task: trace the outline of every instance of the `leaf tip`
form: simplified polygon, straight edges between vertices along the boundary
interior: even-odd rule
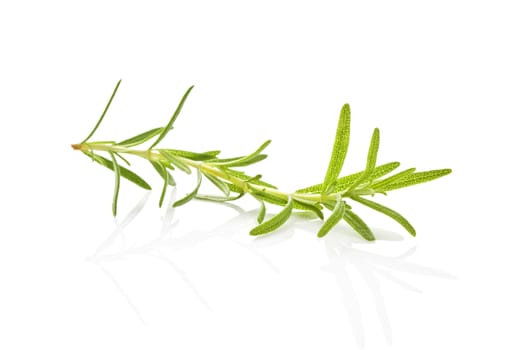
[[[256,229],[255,227],[254,229],[250,230],[249,235],[253,236],[257,236],[261,234],[262,233],[259,233]]]
[[[319,238],[323,238],[328,232],[329,231],[325,231],[323,232],[319,231],[317,234],[318,239]]]

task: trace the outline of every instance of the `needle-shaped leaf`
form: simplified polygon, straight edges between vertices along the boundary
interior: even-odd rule
[[[235,167],[242,167],[254,164],[255,163],[259,162],[267,158],[267,154],[259,154],[249,158],[242,158],[234,162],[228,163],[222,166]]]
[[[228,189],[229,187],[230,192],[241,193],[245,193],[244,189],[235,184],[227,183]]]
[[[264,181],[260,180],[261,176],[249,176],[247,175],[243,172],[232,169],[226,168],[221,169],[226,173],[231,175],[244,181],[248,183],[259,185],[276,189],[277,187]]]
[[[331,214],[328,218],[323,224],[318,232],[318,237],[323,237],[342,219],[344,215],[345,211],[345,203],[339,195],[336,204]]]
[[[265,159],[268,156],[260,153],[271,143],[271,140],[267,140],[255,151],[251,154],[246,156],[227,159],[212,161],[210,163],[218,164],[222,167],[238,167],[250,165]]]
[[[212,151],[208,151],[200,153],[181,150],[173,149],[164,149],[164,151],[169,153],[175,156],[177,156],[189,159],[196,161],[204,161],[209,160],[217,158],[215,157],[221,152],[217,150]]]
[[[120,154],[118,153],[114,153],[117,157],[124,161],[128,166],[131,166],[130,162]]]
[[[255,182],[260,180],[262,177],[263,176],[259,174],[257,175],[252,177],[246,180],[247,183],[255,183]]]
[[[197,184],[194,190],[181,199],[175,202],[174,202],[172,206],[175,207],[181,206],[187,203],[196,197],[202,181],[202,177],[201,173],[198,169],[197,172]]]
[[[93,142],[88,143],[91,145],[110,144],[114,144],[117,142],[113,141],[95,141]]]
[[[382,177],[398,168],[400,164],[399,162],[390,162],[377,167],[373,170],[367,178],[369,182]],[[358,173],[340,178],[336,184],[336,191],[338,192],[350,187],[364,175],[364,171]]]
[[[266,211],[266,207],[264,201],[260,201],[261,206],[258,214],[257,219],[258,224],[261,224],[263,221],[265,217]]]
[[[375,128],[371,139],[368,153],[366,166],[364,171],[358,179],[349,187],[348,192],[349,192],[367,180],[370,181],[370,176],[375,168],[376,164],[377,156],[379,147],[380,137],[379,129]]]
[[[214,176],[204,173],[205,177],[223,193],[224,193],[225,196],[228,197],[230,193],[230,190],[227,184],[218,178]]]
[[[324,180],[322,192],[325,192],[337,179],[343,166],[346,156],[350,138],[350,124],[351,114],[349,104],[344,104],[341,110],[332,151],[331,157]]]
[[[417,172],[413,173],[406,177],[398,181],[389,184],[385,186],[383,186],[382,190],[389,191],[406,187],[415,185],[434,180],[438,178],[442,177],[451,173],[453,171],[450,169],[440,169],[434,170],[421,172]]]
[[[380,139],[380,132],[378,128],[375,128],[373,134],[371,138],[367,160],[366,168],[365,170],[369,175],[375,169],[379,147]]]
[[[119,165],[118,167],[121,176],[140,187],[147,190],[151,190],[151,186],[143,179],[138,175],[132,171],[124,167]],[[113,171],[114,171],[114,165],[112,161],[102,156],[91,153],[84,153],[93,160],[105,167]]]
[[[160,154],[171,164],[172,164],[184,172],[188,174],[191,174],[191,169],[185,164],[176,156],[162,149],[158,151],[160,152]]]
[[[339,192],[349,187],[357,180],[363,175],[364,171],[362,171],[357,173],[351,174],[340,178],[336,181],[334,189],[335,192]],[[375,168],[372,173],[369,177],[369,179],[373,180],[381,177],[391,172],[400,166],[400,162],[391,162],[382,165]],[[321,183],[298,190],[297,193],[321,193],[323,184]]]
[[[239,156],[237,157],[225,158],[219,159],[215,159],[211,162],[209,163],[213,163],[215,165],[220,165],[224,163],[227,163],[239,160],[239,159],[244,158],[243,156]]]
[[[81,142],[81,144],[86,143],[92,136],[96,131],[100,125],[106,114],[121,83],[121,80],[119,80],[116,85],[110,98],[101,116],[95,126],[85,139]]]
[[[285,206],[288,202],[288,198],[283,195],[279,196],[271,193],[267,191],[258,190],[250,186],[251,190],[250,194],[257,199],[265,201],[269,203],[281,206]],[[294,209],[310,211],[314,211],[318,216],[322,208],[320,205],[316,204],[303,203],[303,202],[294,199],[292,204]],[[315,210],[311,207],[314,207],[318,210]],[[322,218],[322,213],[320,215]]]
[[[115,177],[114,193],[113,195],[112,208],[113,216],[116,217],[117,213],[117,206],[120,187],[120,168],[113,152],[109,152],[112,161]]]
[[[312,202],[294,198],[294,209],[306,210],[311,211],[316,214],[319,219],[324,220],[324,215],[322,211],[322,207],[317,203]]]
[[[351,199],[386,215],[390,217],[404,227],[412,236],[416,236],[416,232],[414,228],[402,215],[395,211],[389,208],[370,200],[363,198],[359,196],[351,196]]]
[[[161,208],[165,197],[165,195],[169,181],[169,172],[165,169],[164,168],[164,173],[165,173],[163,186],[161,194],[159,201],[159,208]]]
[[[133,147],[144,143],[148,141],[162,132],[164,128],[162,127],[158,127],[160,128],[155,128],[127,139],[116,144],[119,146],[126,147]]]
[[[372,183],[370,187],[376,190],[380,191],[384,189],[384,187],[389,185],[389,184],[397,182],[402,180],[408,176],[415,172],[416,168],[410,168],[393,175],[383,179],[374,183]]]
[[[197,194],[195,197],[196,199],[217,202],[224,202],[233,201],[238,199],[244,196],[246,194],[243,192],[241,193],[240,193],[236,196],[227,196],[229,197],[211,195]]]
[[[160,176],[163,180],[167,175],[168,179],[168,184],[171,186],[175,186],[175,181],[171,174],[168,171],[164,165],[159,161],[152,161],[154,160],[150,161],[150,162],[156,171]]]
[[[289,197],[288,201],[284,208],[276,215],[270,219],[262,223],[250,231],[250,235],[255,235],[253,236],[265,234],[273,231],[282,226],[290,217],[292,212],[293,206],[293,198]]]
[[[183,96],[177,108],[166,126],[165,126],[160,134],[153,144],[150,147],[150,149],[153,149],[166,135],[172,128],[175,121],[180,113],[185,102],[189,94],[193,88],[195,86],[191,86],[186,92]]]
[[[368,241],[374,241],[375,238],[372,232],[366,223],[356,214],[352,211],[351,206],[345,205],[345,212],[343,218],[355,231]]]
[[[287,199],[283,198],[283,196],[278,196],[268,192],[268,191],[257,190],[252,187],[251,188],[251,192],[249,193],[257,199],[265,201],[269,203],[278,205],[283,206],[284,206],[288,203]]]

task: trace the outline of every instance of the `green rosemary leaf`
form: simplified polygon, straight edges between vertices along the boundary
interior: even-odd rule
[[[369,174],[375,169],[380,140],[380,132],[378,128],[375,128],[372,136],[369,148],[366,167],[365,171]]]
[[[293,200],[290,196],[283,210],[276,215],[270,219],[260,224],[256,227],[251,230],[249,234],[254,236],[259,235],[266,234],[275,230],[283,225],[290,217],[292,212],[293,206]]]
[[[294,207],[295,209],[306,210],[312,211],[314,213],[322,220],[324,219],[324,215],[322,211],[322,207],[317,203],[306,201],[300,199],[294,198]]]
[[[121,80],[119,80],[116,85],[112,94],[102,114],[92,131],[89,134],[81,143],[82,144],[87,142],[93,135],[96,131],[100,125],[106,114],[121,83]]]
[[[277,187],[264,181],[260,180],[261,176],[258,175],[253,177],[247,175],[243,172],[228,168],[221,168],[224,172],[228,174],[238,178],[248,183],[250,183],[262,186],[271,188],[276,189]],[[239,191],[235,191],[233,192],[237,192]]]
[[[214,176],[204,173],[205,177],[223,193],[224,193],[225,196],[228,197],[230,193],[230,190],[226,183]]]
[[[264,201],[260,201],[261,206],[260,207],[259,213],[257,219],[258,224],[261,224],[263,222],[266,212],[266,207]]]
[[[240,193],[236,196],[230,196],[226,197],[220,196],[211,195],[197,194],[195,197],[195,199],[210,201],[217,202],[225,202],[237,200],[245,195],[245,192],[241,192],[243,193]]]
[[[165,169],[164,168],[164,173],[165,173],[163,186],[161,194],[159,201],[159,208],[161,208],[163,203],[164,199],[168,184],[169,184],[169,172]]]
[[[221,152],[220,150],[214,150],[210,151],[207,151],[199,153],[194,153],[200,157],[204,156],[216,158]],[[197,158],[192,159],[194,160],[206,160],[208,159]],[[190,152],[193,153],[195,152]],[[191,159],[193,158],[189,158]]]
[[[323,183],[318,184],[314,185],[295,191],[297,192],[300,193],[321,193],[323,190]],[[336,188],[332,188],[333,190]],[[328,187],[330,187],[329,185]],[[337,185],[337,182],[336,183]]]
[[[183,96],[177,108],[166,126],[165,126],[160,134],[153,144],[151,145],[149,149],[153,149],[166,135],[172,128],[174,123],[181,111],[186,99],[193,88],[195,86],[191,86],[186,92]]]
[[[401,180],[389,184],[385,186],[383,186],[382,190],[389,191],[406,187],[415,185],[434,180],[438,178],[442,177],[451,173],[453,171],[450,169],[440,169],[434,170],[421,172],[417,172],[413,173],[406,177]]]
[[[138,175],[132,171],[124,167],[119,165],[118,167],[121,176],[140,187],[147,190],[151,190],[151,186],[143,179]],[[88,153],[84,153],[93,160],[105,167],[113,171],[114,171],[114,165],[112,161],[102,156],[93,153],[89,154]]]
[[[349,193],[358,186],[367,180],[370,181],[369,177],[375,168],[380,138],[379,133],[379,129],[375,128],[371,139],[368,153],[366,166],[364,171],[360,177],[348,188],[347,193]]]
[[[285,206],[288,202],[288,200],[280,196],[277,196],[273,194],[266,191],[263,191],[257,190],[250,186],[251,190],[250,194],[256,198],[256,199],[265,201],[269,203],[278,205],[283,206]]]
[[[175,202],[171,205],[175,208],[176,207],[181,206],[187,203],[196,197],[202,181],[202,177],[201,173],[198,169],[197,172],[197,184],[194,190],[181,199]]]
[[[177,156],[173,155],[169,152],[166,151],[160,148],[159,153],[171,164],[172,164],[184,172],[188,174],[191,174],[191,169],[179,159],[178,160]]]
[[[220,159],[215,159],[211,162],[208,163],[212,163],[214,165],[221,165],[224,163],[228,163],[234,161],[236,161],[242,158],[244,158],[243,156],[239,156],[239,157],[226,158]]]
[[[384,187],[390,185],[388,184],[394,183],[400,181],[404,179],[408,176],[415,172],[416,168],[410,168],[405,170],[391,176],[371,184],[371,188],[375,190],[380,191],[384,189]]]
[[[227,182],[228,189],[229,187],[230,192],[240,193],[244,193],[244,190],[240,187],[234,184],[228,183]]]
[[[159,175],[164,179],[166,170],[162,165],[160,162],[151,160],[150,162]]]
[[[372,181],[376,179],[380,178],[398,168],[400,164],[399,162],[390,162],[392,163],[387,163],[383,165],[376,167],[367,178],[368,181]],[[364,171],[358,173],[344,177],[339,179],[336,185],[336,191],[338,192],[343,190],[351,186],[364,175]]]
[[[343,218],[355,231],[368,241],[374,241],[375,238],[372,232],[366,223],[356,214],[352,211],[351,206],[345,205],[345,210]]]
[[[175,168],[170,162],[165,159],[162,159],[157,161],[165,168],[174,171],[175,169]]]
[[[174,179],[165,166],[159,161],[150,161],[150,162],[154,168],[163,180],[166,176],[166,172],[167,173],[168,179],[168,184],[171,186],[175,186],[176,184]]]
[[[113,216],[116,217],[117,213],[117,208],[118,198],[120,187],[120,168],[113,152],[109,152],[112,162],[115,175],[115,182],[113,198],[112,207]]]
[[[350,186],[358,179],[363,175],[364,171],[362,171],[357,173],[351,174],[340,178],[336,181],[334,191],[339,192]],[[381,177],[391,172],[397,168],[401,164],[398,162],[390,162],[377,167],[373,171],[369,178],[373,180]],[[317,184],[295,191],[298,193],[321,193],[323,184]]]
[[[271,142],[271,140],[266,140],[258,149],[251,154],[245,157],[246,158],[247,158],[261,154],[262,150],[263,152]]]
[[[264,160],[267,156],[260,153],[271,143],[271,140],[267,140],[255,151],[251,154],[246,156],[241,157],[231,158],[228,160],[220,160],[209,162],[211,163],[215,163],[219,164],[223,167],[240,167],[250,165],[257,162]]]
[[[213,151],[208,151],[200,153],[174,149],[164,149],[164,151],[169,153],[175,156],[177,156],[189,159],[196,161],[205,161],[213,159],[216,159],[216,156],[221,152],[217,150]]]
[[[416,237],[416,232],[414,228],[402,215],[395,211],[378,203],[363,198],[359,196],[351,196],[351,199],[371,208],[386,215],[390,217],[404,227],[412,236]]]
[[[236,161],[222,164],[222,166],[235,167],[242,167],[254,164],[255,163],[259,162],[267,158],[267,154],[261,154],[248,158],[242,158]]]
[[[113,153],[122,160],[129,166],[131,166],[130,162],[120,154],[118,153]]]
[[[284,194],[280,196],[273,194],[267,191],[256,190],[253,186],[249,186],[251,190],[250,194],[254,197],[259,200],[265,201],[269,203],[281,206],[285,206],[288,202],[287,198],[284,197]],[[305,203],[299,200],[294,199],[292,204],[294,209],[301,210],[312,211],[322,218],[322,208],[319,204],[309,203]]]
[[[337,201],[332,213],[328,218],[323,224],[318,232],[318,237],[323,237],[342,219],[345,213],[345,203],[339,195]]]
[[[344,104],[341,110],[335,139],[333,146],[331,157],[323,183],[322,192],[325,192],[337,179],[343,166],[345,160],[350,138],[350,124],[351,114],[349,104]]]
[[[91,145],[95,145],[112,144],[116,144],[116,142],[114,141],[96,141],[88,143]]]
[[[323,219],[322,208],[322,206],[316,203],[312,204],[306,203],[299,202],[301,201],[294,200],[294,201],[293,205],[294,209],[306,211],[313,211],[319,218]]]
[[[245,182],[250,183],[254,183],[258,181],[262,178],[262,175],[258,174],[259,175],[256,175],[246,180]]]
[[[148,141],[162,132],[164,128],[162,127],[158,127],[160,128],[155,128],[125,140],[118,143],[116,144],[123,147],[131,147],[139,145],[144,143]]]

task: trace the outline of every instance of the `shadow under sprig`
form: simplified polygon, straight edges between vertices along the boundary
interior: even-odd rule
[[[179,267],[171,257],[179,251],[197,247],[212,238],[222,238],[250,252],[274,273],[278,274],[281,270],[261,250],[271,246],[279,245],[293,238],[296,233],[305,232],[314,235],[322,223],[309,213],[294,213],[290,219],[277,233],[255,238],[247,243],[235,238],[239,235],[246,235],[246,232],[239,232],[239,226],[254,224],[257,215],[256,211],[246,211],[232,203],[221,204],[237,212],[236,216],[222,224],[209,230],[196,230],[182,234],[174,234],[178,222],[175,218],[175,210],[168,205],[161,219],[162,223],[160,232],[153,238],[138,246],[131,246],[126,243],[126,229],[140,213],[149,199],[149,195],[145,195],[135,206],[116,226],[111,234],[87,260],[96,264],[108,278],[132,309],[140,322],[144,323],[144,319],[139,310],[111,272],[106,264],[126,257],[138,255],[151,257],[169,266],[205,308],[212,312],[212,308],[195,284],[183,269]],[[385,340],[392,345],[392,330],[381,286],[381,279],[387,280],[410,292],[421,293],[421,290],[396,275],[402,273],[442,279],[455,279],[454,275],[429,267],[408,261],[416,250],[416,246],[411,247],[398,256],[389,256],[360,249],[375,243],[366,242],[354,232],[349,232],[348,228],[337,225],[330,234],[323,238],[324,248],[328,263],[320,267],[322,270],[333,275],[340,292],[343,304],[346,310],[356,345],[361,348],[365,346],[365,336],[362,312],[358,294],[354,285],[357,278],[362,280],[370,291]],[[381,229],[373,229],[378,241],[403,241],[403,236],[397,233]],[[118,237],[121,246],[115,251],[108,248],[115,247]],[[170,195],[172,202],[175,198],[175,189]]]

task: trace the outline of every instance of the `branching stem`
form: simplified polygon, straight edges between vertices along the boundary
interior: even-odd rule
[[[323,237],[341,220],[345,221],[366,240],[374,240],[374,235],[366,224],[345,201],[350,200],[387,215],[404,227],[411,235],[415,236],[415,230],[401,214],[380,204],[365,198],[379,193],[384,194],[390,191],[434,180],[450,173],[451,169],[441,169],[419,172],[411,168],[390,176],[386,176],[400,165],[397,161],[377,166],[376,162],[378,153],[380,138],[379,128],[374,130],[370,143],[366,165],[362,171],[345,176],[340,177],[350,139],[350,127],[351,113],[349,104],[345,104],[341,110],[330,160],[323,183],[318,184],[292,192],[283,192],[271,184],[260,179],[262,175],[250,176],[243,171],[237,170],[266,159],[267,155],[261,153],[272,142],[268,139],[257,150],[245,156],[230,158],[218,158],[220,151],[210,151],[201,153],[156,147],[171,130],[193,86],[187,90],[169,121],[164,127],[154,128],[119,142],[109,141],[89,141],[102,122],[120,85],[119,80],[101,116],[93,129],[81,143],[71,145],[73,149],[82,152],[94,161],[115,173],[115,189],[113,199],[113,215],[117,216],[117,204],[121,176],[140,187],[150,191],[151,187],[141,176],[118,163],[121,161],[130,166],[124,155],[133,155],[147,160],[161,177],[164,183],[158,206],[162,206],[168,186],[175,186],[176,182],[170,171],[177,169],[189,174],[193,168],[197,175],[196,187],[185,196],[171,204],[174,208],[183,205],[195,198],[222,202],[235,200],[248,193],[262,203],[257,220],[260,224],[249,232],[253,235],[265,234],[280,228],[290,217],[293,210],[306,210],[315,213],[320,219],[324,220],[323,210],[332,211],[319,230],[318,236]],[[201,194],[199,191],[203,177],[222,192],[221,196]],[[264,222],[266,211],[265,202],[281,206],[282,211]],[[150,148],[139,150],[134,147],[150,142]],[[109,155],[109,159],[99,154]]]
[[[265,192],[286,200],[290,197],[296,199],[314,203],[321,203],[327,201],[336,201],[338,196],[342,195],[344,191],[334,193],[326,194],[321,193],[317,194],[310,193],[284,192],[274,188],[266,186],[254,184],[249,185],[245,180],[222,170],[219,166],[207,164],[206,162],[198,161],[179,156],[174,156],[180,161],[188,166],[201,171],[206,174],[214,176],[230,182],[239,187],[246,193],[252,193],[254,189],[261,192]],[[99,151],[117,154],[121,153],[134,155],[152,161],[168,161],[159,151],[154,149],[142,150],[137,150],[115,145],[114,142],[109,141],[107,142],[97,142],[77,144],[73,144],[71,148],[85,152]]]

